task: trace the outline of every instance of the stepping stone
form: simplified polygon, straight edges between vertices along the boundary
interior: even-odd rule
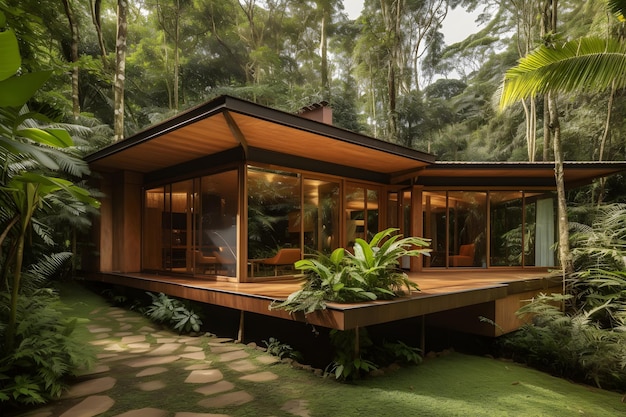
[[[90,341],[89,343],[92,345],[96,346],[100,346],[113,343],[113,341],[111,340],[98,340],[96,341]]]
[[[94,394],[106,391],[112,388],[116,384],[116,379],[111,377],[101,377],[76,384],[70,387],[68,391],[61,397],[66,398],[73,398],[85,396]]]
[[[232,369],[238,372],[247,372],[256,371],[259,367],[252,362],[252,361],[245,359],[243,360],[238,361],[234,362],[231,362],[228,366]]]
[[[265,372],[254,373],[256,374],[251,374],[240,377],[241,380],[244,380],[254,382],[265,382],[273,380],[278,379],[277,375],[273,373],[268,371],[263,371]]]
[[[174,343],[178,341],[178,339],[177,338],[167,337],[160,337],[156,339],[156,343],[159,344],[165,344]]]
[[[147,339],[145,335],[134,335],[132,336],[127,336],[122,338],[120,342],[120,343],[129,345],[132,344],[136,343],[143,342]]]
[[[182,412],[177,412],[174,416],[175,417],[230,417],[227,415],[222,414],[204,413]]]
[[[187,352],[196,352],[203,351],[203,348],[196,346],[186,346],[184,350],[182,351]],[[180,344],[180,341],[179,342]]]
[[[118,356],[114,353],[101,353],[96,355],[97,359],[106,359],[114,357],[116,357]]]
[[[204,360],[206,357],[205,353],[202,351],[198,351],[200,352],[195,352],[191,353],[181,354],[180,357],[183,358],[195,360]]]
[[[105,412],[111,408],[115,402],[113,399],[107,396],[89,396],[78,404],[63,413],[60,417],[91,417]]]
[[[205,395],[212,395],[224,392],[233,390],[236,386],[232,383],[224,380],[218,382],[214,384],[203,386],[193,391]]]
[[[93,334],[102,333],[112,332],[114,330],[113,329],[108,327],[92,326],[87,326],[87,328],[89,331],[89,332]]]
[[[209,344],[211,352],[214,353],[221,353],[235,351],[239,350],[243,350],[244,348],[243,346],[233,345],[218,345],[216,346]]]
[[[248,353],[242,350],[238,350],[236,351],[228,352],[223,354],[219,356],[219,361],[224,362],[235,361],[233,360],[241,359],[249,357]]]
[[[89,316],[94,316],[99,314],[100,313],[102,309],[101,308],[97,308],[93,310],[89,313],[91,315]]]
[[[82,371],[76,373],[76,376],[86,376],[93,375],[110,371],[110,367],[107,365],[101,364],[95,367],[95,368]]]
[[[126,324],[122,326],[121,325],[120,330],[125,331],[131,330],[133,326],[130,324]]]
[[[160,380],[154,380],[156,381],[151,381],[138,384],[139,389],[143,391],[153,391],[165,388],[166,387],[166,383]]]
[[[129,348],[134,349],[147,349],[151,348],[152,345],[151,344],[146,342],[147,343],[129,343],[128,346]]]
[[[212,362],[210,361],[200,364],[196,364],[183,368],[186,370],[196,370],[209,369],[211,366]]]
[[[290,400],[281,407],[281,410],[294,415],[301,417],[310,417],[310,413],[308,409],[307,410],[308,405],[308,401],[304,400]]]
[[[96,334],[94,338],[97,339],[105,339],[110,337],[110,334],[108,333],[98,333],[100,334]]]
[[[146,367],[160,365],[173,362],[180,358],[177,356],[162,356],[160,357],[150,357],[137,359],[124,363],[128,366],[133,367]]]
[[[228,393],[220,395],[215,397],[202,400],[198,402],[198,405],[209,408],[220,408],[230,406],[242,405],[251,401],[254,399],[251,395],[244,391],[237,391],[239,392]]]
[[[143,321],[143,318],[141,317],[121,317],[116,319],[118,320],[116,321],[123,322],[139,322]]]
[[[154,408],[143,408],[139,409],[130,411],[120,414],[119,414],[114,417],[167,417],[169,413],[168,411]]]
[[[278,357],[270,355],[263,355],[258,357],[255,359],[261,363],[261,364],[268,365],[280,362],[280,360]]]
[[[109,351],[118,352],[122,352],[126,350],[126,348],[121,346],[120,345],[116,343],[105,347],[104,350]]]
[[[232,338],[228,338],[212,337],[210,340],[209,344],[221,344],[233,342],[233,340]]]
[[[182,345],[177,343],[165,343],[153,350],[148,354],[153,355],[169,355],[178,350]]]
[[[125,337],[133,335],[133,333],[131,332],[127,332],[127,331],[125,332],[118,332],[113,334],[114,337]]]
[[[202,339],[199,337],[195,337],[187,336],[185,337],[181,337],[177,339],[177,342],[180,343],[185,343],[185,344],[189,343],[193,344],[196,341],[198,341]]]
[[[136,374],[136,377],[142,377],[155,375],[163,373],[168,371],[168,368],[162,367],[150,367],[152,368],[147,368],[143,370]]]
[[[184,382],[187,383],[208,383],[218,381],[223,379],[223,374],[217,369],[208,369],[204,370],[195,370],[191,372]]]
[[[154,328],[147,326],[142,326],[138,331],[138,332],[143,333],[154,333],[156,330]]]

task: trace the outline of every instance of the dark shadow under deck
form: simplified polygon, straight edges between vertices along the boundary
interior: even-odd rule
[[[334,329],[345,330],[460,309],[466,307],[491,303],[527,293],[558,290],[562,285],[562,276],[552,274],[546,269],[450,269],[441,271],[431,270],[409,274],[410,279],[418,283],[421,291],[413,291],[408,295],[389,300],[347,304],[330,303],[325,310],[306,315],[300,314],[291,315],[283,310],[270,310],[269,305],[275,300],[282,300],[300,288],[301,280],[293,279],[250,283],[225,282],[192,277],[138,273],[97,273],[88,275],[88,280],[130,287],[152,292],[161,292],[171,296],[289,320],[294,320]]]

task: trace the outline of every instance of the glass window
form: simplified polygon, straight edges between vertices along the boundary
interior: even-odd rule
[[[191,267],[189,260],[189,249],[192,242],[191,238],[192,210],[188,209],[193,205],[193,179],[147,190],[145,194],[143,233],[143,268],[181,272],[188,272]]]
[[[195,212],[200,214],[196,216],[195,239],[195,245],[193,255],[194,271],[198,274],[218,274],[232,277],[236,276],[237,251],[238,176],[236,170],[205,176],[200,179],[199,196]]]
[[[522,192],[514,191],[499,191],[490,193],[490,265],[495,266],[522,266],[522,248],[528,249],[528,244],[527,232],[523,227],[524,221],[523,196]]]
[[[450,267],[466,267],[479,266],[486,267],[486,192],[478,192],[454,191],[448,193],[449,222],[448,243]]]
[[[555,266],[555,233],[556,227],[555,223],[557,217],[555,200],[552,193],[526,194],[526,227],[528,238],[528,242],[525,246],[524,264],[528,266],[548,267]]]
[[[424,258],[424,266],[429,267],[446,267],[447,227],[447,196],[445,191],[443,192],[422,192],[423,223],[423,233],[425,238],[431,239],[431,256]]]
[[[346,186],[345,197],[346,241],[346,248],[350,250],[354,246],[355,238],[360,238],[369,241],[379,230],[379,190],[370,188],[357,184],[348,183]]]
[[[202,274],[218,274],[230,276],[236,276],[237,220],[237,171],[233,170],[200,178],[192,179],[146,190],[145,195],[143,225],[143,250],[142,255],[143,269]]]
[[[305,254],[309,254],[318,252],[325,253],[330,253],[339,246],[339,205],[340,187],[339,183],[335,182],[313,179],[305,179],[303,183],[304,191],[304,221],[303,225]]]
[[[254,276],[263,275],[270,272],[274,275],[286,270],[293,274],[293,262],[291,256],[279,266],[260,261],[278,257],[278,262],[283,262],[280,255],[286,251],[280,252],[281,249],[300,248],[302,224],[301,195],[301,179],[299,174],[253,167],[248,167],[248,258],[253,266],[251,271]],[[263,267],[269,265],[274,265],[274,267]]]

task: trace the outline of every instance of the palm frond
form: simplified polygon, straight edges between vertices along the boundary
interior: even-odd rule
[[[614,82],[617,88],[626,87],[626,45],[614,39],[593,38],[589,37],[568,42],[559,47],[553,48],[543,46],[520,60],[518,65],[510,69],[506,72],[500,98],[500,108],[504,108],[516,101],[536,95],[551,92],[598,91],[609,88]]]

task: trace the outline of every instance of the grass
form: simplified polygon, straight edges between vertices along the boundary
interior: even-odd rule
[[[111,368],[109,374],[118,380],[114,388],[98,395],[108,395],[117,401],[110,410],[100,415],[104,417],[113,416],[135,409],[154,407],[168,410],[171,416],[180,411],[222,414],[232,416],[294,416],[282,408],[290,402],[305,401],[309,416],[360,416],[364,415],[423,416],[567,416],[577,415],[596,417],[626,415],[626,404],[622,403],[620,394],[576,384],[509,362],[454,353],[427,360],[422,365],[400,369],[382,376],[367,378],[350,384],[322,378],[282,363],[263,365],[256,359],[267,355],[259,350],[239,345],[260,368],[255,371],[272,371],[279,379],[262,383],[240,380],[242,373],[234,370],[227,363],[219,362],[216,355],[209,352],[209,337],[200,337],[197,344],[205,349],[210,366],[221,371],[225,380],[235,384],[235,390],[244,390],[254,397],[254,401],[240,406],[207,409],[196,404],[207,397],[194,391],[197,387],[183,382],[189,371],[184,368],[200,362],[186,359],[167,364],[168,372],[141,380],[165,380],[167,387],[159,391],[142,391],[138,389],[137,369],[122,365],[128,354],[119,353],[121,359],[108,362]],[[101,297],[83,289],[78,285],[62,286],[62,299],[71,309],[71,314],[82,318],[82,322],[114,327],[119,322],[105,315],[111,309]],[[65,399],[44,407],[58,416],[82,399]],[[134,331],[146,326],[156,327],[134,312],[126,312],[125,316],[136,317],[131,322]],[[77,336],[87,344],[95,338],[85,327],[77,331]],[[173,333],[159,329],[154,332],[154,337],[178,337]]]

